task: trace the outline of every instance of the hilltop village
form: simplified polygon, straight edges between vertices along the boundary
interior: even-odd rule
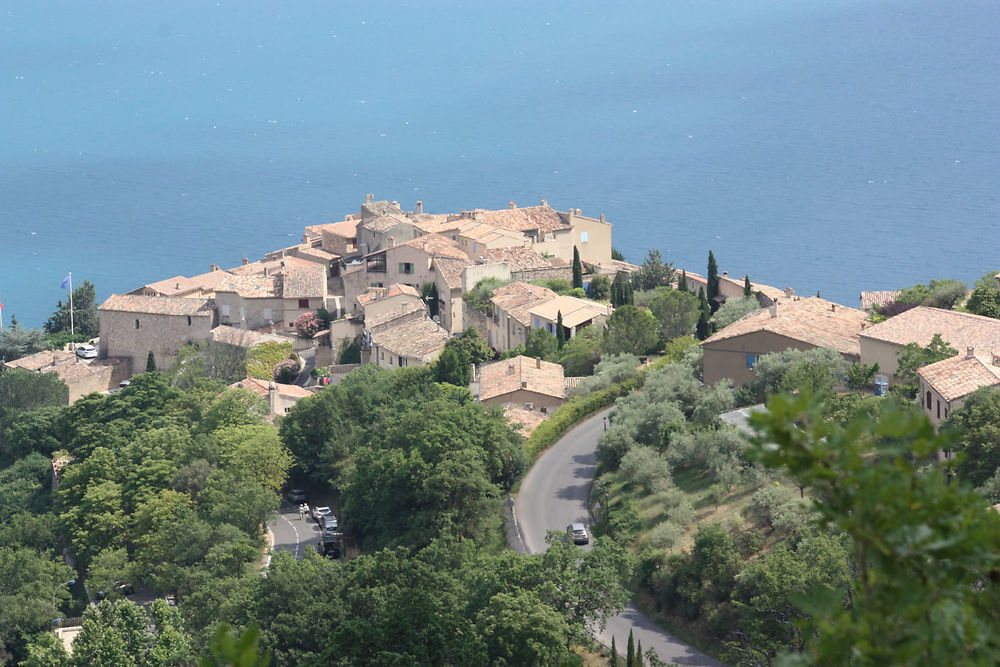
[[[214,263],[208,272],[190,277],[176,276],[145,284],[125,294],[112,294],[101,306],[97,359],[80,359],[70,351],[44,351],[5,365],[35,372],[55,371],[69,385],[71,402],[89,392],[114,390],[154,359],[158,370],[168,370],[184,345],[211,342],[244,350],[269,342],[291,342],[296,353],[305,352],[312,365],[341,375],[357,366],[335,364],[345,345],[360,344],[360,361],[388,369],[433,364],[449,339],[473,327],[498,354],[524,344],[532,328],[570,339],[585,326],[601,327],[614,311],[608,301],[584,298],[595,276],[625,282],[641,267],[612,257],[612,224],[603,217],[587,217],[579,209],[555,210],[545,200],[527,208],[511,202],[501,210],[470,209],[454,213],[425,213],[419,200],[412,212],[368,194],[359,211],[338,222],[306,226],[300,243],[224,270]],[[737,387],[751,382],[756,361],[764,354],[789,349],[833,348],[850,363],[879,366],[877,391],[895,384],[898,356],[907,344],[928,345],[935,334],[964,353],[920,370],[919,402],[936,424],[980,386],[1000,386],[1000,358],[992,349],[1000,334],[1000,320],[969,313],[919,306],[876,325],[871,320],[872,308],[890,306],[898,292],[863,292],[859,309],[730,276],[725,270],[717,278],[716,305],[753,293],[760,307],[704,339],[704,382],[710,385],[727,378]],[[505,403],[513,418],[529,428],[560,404],[570,383],[559,365],[537,361],[532,368],[512,363],[473,375],[473,389],[480,400]],[[269,398],[274,414],[285,414],[296,400],[311,393],[308,388],[247,378],[238,385]],[[574,254],[582,265],[584,295],[559,294],[539,283],[572,279]],[[694,293],[708,289],[709,278],[686,270],[682,286],[677,269],[672,284]],[[311,312],[324,314],[323,327],[304,336],[294,323]],[[484,309],[462,298],[483,281],[492,281]]]

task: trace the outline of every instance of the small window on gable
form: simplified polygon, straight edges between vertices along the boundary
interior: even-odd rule
[[[581,231],[580,234],[580,242],[583,243],[588,243],[589,241],[589,233],[586,231]]]
[[[757,354],[746,354],[746,367],[752,371],[754,369],[757,358]]]
[[[546,414],[547,414],[547,407],[541,407],[540,409],[541,413]]]
[[[135,329],[137,329],[137,331],[140,327],[140,323],[139,319],[135,319]]]
[[[936,400],[936,416],[939,420],[941,416],[941,407],[940,400]]]

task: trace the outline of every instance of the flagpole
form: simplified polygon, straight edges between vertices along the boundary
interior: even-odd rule
[[[73,308],[73,293],[72,274],[70,271],[68,275],[69,279],[69,298],[70,310],[71,332],[71,349],[75,349],[75,345],[72,339],[75,335],[74,321]]]

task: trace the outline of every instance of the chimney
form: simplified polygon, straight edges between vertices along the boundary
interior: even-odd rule
[[[398,201],[395,201],[395,200],[391,202],[393,206],[398,208]]]
[[[416,203],[416,212],[418,215],[423,213],[423,204],[422,200],[418,200]]]
[[[606,222],[605,218],[605,214],[601,214],[599,217],[599,218],[602,223],[604,223]]]
[[[577,208],[575,211],[575,213],[577,216],[581,216],[582,214],[582,213],[581,209]]]
[[[516,206],[516,202],[512,201],[510,201],[508,202],[508,206],[510,209],[514,209],[518,206]]]
[[[507,375],[514,375],[515,371],[515,366],[513,363],[509,363],[507,371]]]
[[[522,381],[521,384],[521,388],[523,389],[527,389],[527,385],[528,385],[527,381]]]
[[[541,368],[541,360],[540,358],[536,358],[536,368],[539,369]]]
[[[831,312],[836,312],[836,307],[838,306],[834,303],[831,303],[831,307],[830,308]]]
[[[212,263],[214,264],[210,264],[210,271],[213,272],[221,270],[219,266],[220,265]]]
[[[723,277],[728,277],[728,271],[724,270],[722,273]]]
[[[968,348],[967,346],[967,352],[966,357],[967,359],[971,359],[975,357],[974,351],[974,347],[973,346],[969,346]]]
[[[868,324],[868,322],[862,322],[861,325],[861,329],[864,330],[867,328]]]
[[[277,414],[277,397],[279,392],[277,391],[275,382],[271,381],[268,385],[268,391],[269,407],[272,414]]]
[[[778,302],[774,301],[770,307],[770,317],[774,318],[778,317]]]
[[[992,356],[991,361],[993,366],[996,367],[1000,367],[1000,357],[997,353],[993,353]]]
[[[374,195],[370,193],[368,195],[367,193],[365,197],[366,199],[366,203],[371,203],[373,200]]]
[[[784,293],[786,298],[790,298],[792,297],[794,293],[794,289],[789,287],[785,287],[787,288],[784,288]]]
[[[248,265],[249,261],[247,257],[243,257],[242,260],[242,265]]]
[[[263,275],[265,278],[269,276],[269,270],[267,266],[266,265],[263,269]]]
[[[175,289],[179,290],[180,288],[180,283],[178,282],[176,283],[175,284]]]
[[[547,206],[547,200],[545,199],[541,199],[541,206]]]

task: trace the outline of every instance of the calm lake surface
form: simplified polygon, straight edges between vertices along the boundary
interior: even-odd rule
[[[431,213],[539,202],[605,216],[615,224],[615,245],[636,263],[654,246],[677,265],[704,273],[709,248],[729,273],[857,306],[859,290],[890,289],[937,277],[973,278],[1000,267],[1000,38],[1000,4],[992,0],[769,0],[653,0],[628,3],[444,2],[173,2],[9,3],[0,13],[0,289],[5,324],[13,313],[23,325],[39,326],[54,309],[65,273],[96,283],[100,299],[162,278],[206,272],[212,262],[228,267],[298,241],[304,225],[341,219],[357,209],[368,191],[411,209],[418,198]]]

